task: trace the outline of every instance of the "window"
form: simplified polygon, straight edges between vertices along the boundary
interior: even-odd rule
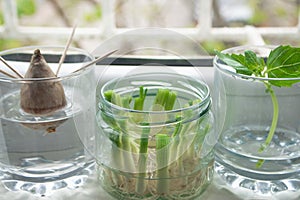
[[[99,44],[112,37],[137,28],[154,27],[168,28],[169,31],[160,34],[149,29],[143,31],[144,36],[152,39],[161,40],[163,45],[169,45],[173,42],[174,32],[193,39],[211,53],[214,48],[220,49],[241,44],[279,44],[288,43],[294,45],[299,45],[298,39],[299,33],[298,10],[299,4],[298,0],[213,0],[80,0],[67,0],[63,1],[53,0],[0,0],[0,32],[1,36],[0,43],[0,49],[32,44],[64,44],[68,37],[74,24],[78,24],[74,41],[74,45],[92,51]],[[119,45],[128,45],[128,38],[120,38]],[[129,36],[139,38],[141,32],[132,31]]]

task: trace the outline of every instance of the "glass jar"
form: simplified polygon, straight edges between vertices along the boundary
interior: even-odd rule
[[[75,48],[69,48],[65,59],[57,76],[53,75],[57,70],[64,47],[46,46],[29,46],[20,48],[8,50],[0,53],[9,65],[19,72],[21,78],[1,62],[0,69],[16,78],[10,77],[1,73],[0,79],[0,179],[6,188],[13,191],[24,190],[40,196],[46,196],[61,188],[77,188],[83,184],[94,167],[94,159],[92,155],[95,129],[95,112],[95,82],[93,65],[81,70],[79,69],[94,59],[88,52]],[[43,63],[47,62],[48,67]],[[53,71],[52,75],[49,70]]]
[[[161,73],[150,73],[133,75],[112,80],[106,83],[101,90],[99,108],[97,118],[99,129],[97,136],[97,160],[99,167],[99,177],[102,187],[110,194],[119,199],[191,199],[200,195],[212,180],[214,155],[213,148],[217,138],[212,130],[213,122],[213,116],[211,110],[211,101],[209,88],[206,84],[193,78],[175,74]],[[164,107],[156,101],[159,90],[167,90],[176,94],[176,100],[173,108]],[[114,96],[120,96],[123,102],[132,97],[132,101],[121,106],[108,100],[106,91],[114,91]],[[145,97],[143,109],[134,109],[134,101],[142,95],[144,90]]]
[[[267,195],[285,191],[297,191],[300,187],[300,166],[299,162],[300,156],[300,126],[299,122],[300,116],[300,84],[297,83],[290,87],[279,87],[268,84],[275,81],[287,82],[293,80],[288,78],[262,78],[244,75],[236,73],[232,67],[223,63],[217,56],[214,60],[215,73],[214,84],[214,101],[216,121],[216,129],[220,134],[220,138],[216,147],[216,171],[227,183],[233,187],[247,188],[260,194]],[[228,53],[243,54],[245,50],[253,50],[259,57],[266,58],[274,47],[264,46],[242,46],[225,50],[224,53]],[[267,139],[271,129],[275,129],[274,136]],[[269,145],[263,150],[264,143],[271,138]],[[293,81],[300,81],[300,78],[294,78]]]

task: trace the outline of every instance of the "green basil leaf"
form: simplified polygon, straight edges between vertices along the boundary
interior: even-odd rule
[[[265,66],[265,62],[264,62],[263,58],[257,57],[255,53],[253,51],[247,50],[249,51],[245,51],[245,58],[246,66],[252,71],[257,72],[254,74],[260,74],[263,70]]]
[[[285,78],[299,78],[300,76],[300,48],[297,48],[289,46],[280,46],[271,51],[267,61],[267,73],[269,78],[276,78],[280,79]],[[275,81],[270,81],[271,84],[281,87],[282,86],[288,87],[297,82],[300,82],[297,80],[277,80]]]
[[[231,56],[230,54],[231,58],[237,61],[243,65],[243,66],[247,66],[245,59],[245,56],[241,54],[231,54]]]
[[[216,54],[219,58],[221,60],[226,64],[230,66],[235,69],[237,73],[247,75],[252,75],[253,73],[248,67],[244,65],[246,63],[243,55],[239,55],[231,54],[233,55],[227,54],[225,54],[218,51],[215,51]]]

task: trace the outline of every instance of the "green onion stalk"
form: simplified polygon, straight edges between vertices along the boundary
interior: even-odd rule
[[[172,162],[175,157],[176,161],[177,171],[175,171],[178,176],[183,177],[180,181],[182,185],[187,185],[189,181],[188,177],[184,178],[187,171],[192,171],[197,169],[191,169],[194,165],[191,163],[195,162],[199,162],[197,154],[200,149],[206,134],[208,133],[211,127],[209,123],[209,117],[208,113],[204,114],[205,115],[198,117],[200,118],[193,119],[193,110],[185,110],[180,118],[185,119],[185,122],[180,121],[175,129],[173,136],[174,141],[171,146],[172,152],[176,153],[170,162]],[[199,99],[192,101],[185,105],[184,108],[195,105],[200,103]],[[190,148],[185,148],[188,146]]]
[[[209,131],[210,125],[206,115],[195,117],[194,111],[190,109],[183,109],[182,113],[175,116],[166,114],[165,119],[151,119],[141,112],[132,112],[122,113],[121,119],[102,114],[102,118],[113,130],[108,136],[112,143],[112,161],[114,165],[127,170],[121,173],[114,172],[108,173],[112,182],[114,188],[128,194],[128,198],[135,196],[142,198],[152,196],[176,197],[180,199],[180,195],[184,195],[188,196],[195,191],[195,184],[201,186],[202,182],[198,180],[204,177],[201,173],[196,179],[197,173],[189,178],[189,174],[195,173],[201,160],[197,154],[200,149],[205,136]],[[104,94],[105,99],[111,103],[123,108],[132,108],[136,111],[144,111],[148,89],[141,86],[139,89],[138,97],[123,96],[112,90],[106,91]],[[151,112],[161,113],[171,111],[175,108],[177,97],[177,93],[169,89],[159,88],[156,93],[152,103]],[[166,125],[159,129],[151,125],[152,120],[165,120]],[[199,98],[185,105],[184,108],[199,104]],[[194,185],[189,187],[191,181],[194,180]],[[130,135],[133,131],[137,131],[134,136]],[[170,177],[177,177],[176,181]]]
[[[107,116],[103,119],[114,129],[114,134],[110,134],[109,137],[112,142],[112,154],[113,158],[112,160],[114,166],[123,166],[125,169],[132,170],[134,169],[134,161],[129,152],[131,152],[131,144],[130,137],[125,134],[127,129],[127,123],[126,119],[114,118],[110,116]],[[120,107],[129,108],[130,103],[133,99],[129,96],[120,97],[121,95],[111,90],[104,93],[106,99],[112,103]],[[119,175],[118,176],[118,172],[112,172],[114,181],[116,186],[124,185],[125,188],[127,186],[123,184],[127,178]]]

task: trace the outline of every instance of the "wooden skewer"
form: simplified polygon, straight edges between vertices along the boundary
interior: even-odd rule
[[[1,73],[9,77],[17,79],[18,78],[2,70],[0,70],[0,74]]]
[[[97,58],[97,59],[94,60],[88,63],[82,67],[78,69],[73,72],[74,73],[86,68],[102,60],[112,54],[116,52],[117,51],[119,50],[114,50],[110,52],[105,54],[105,55],[102,56]]]
[[[1,62],[2,62],[11,70],[20,78],[23,78],[23,76],[12,67],[0,56],[0,58]],[[2,73],[8,76],[16,78],[16,77],[13,76],[8,74],[9,73],[4,72],[3,70],[3,73],[1,69],[1,73]]]
[[[62,63],[64,62],[66,55],[66,54],[72,41],[77,25],[75,24],[72,30],[72,32],[68,40],[63,53],[59,61],[59,64],[55,75],[58,76],[58,74],[62,65]]]

